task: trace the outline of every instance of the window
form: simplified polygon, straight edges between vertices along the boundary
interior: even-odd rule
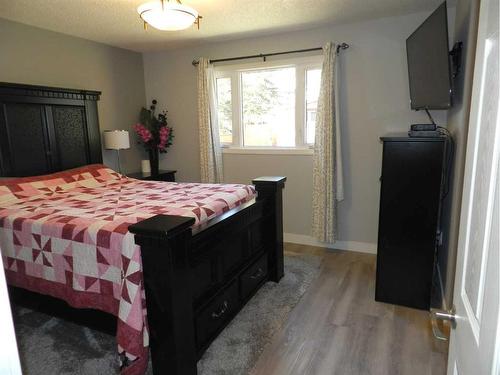
[[[241,97],[243,132],[243,146],[271,146],[294,147],[295,141],[295,69],[290,67],[285,68],[253,70],[241,73]]]
[[[220,142],[223,144],[232,144],[232,109],[231,86],[231,79],[226,77],[222,78],[216,78],[217,94],[217,99],[218,119]]]
[[[306,113],[305,127],[306,133],[306,144],[314,144],[317,107],[319,92],[321,82],[321,69],[314,68],[316,69],[306,69],[306,101],[305,105]]]
[[[321,75],[321,57],[294,60],[219,67],[216,71],[216,86],[220,142],[227,147],[246,148],[305,148],[314,144],[315,123]]]

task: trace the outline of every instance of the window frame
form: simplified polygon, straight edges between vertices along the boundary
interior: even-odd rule
[[[214,68],[215,80],[222,78],[230,78],[231,82],[232,131],[232,143],[221,143],[224,153],[237,153],[260,154],[268,153],[272,154],[279,153],[286,153],[296,155],[304,154],[308,155],[312,153],[313,144],[307,144],[306,135],[306,117],[307,113],[306,102],[306,76],[307,70],[314,69],[322,69],[323,55],[312,55],[314,56],[300,57],[266,61],[237,64],[228,64],[218,65]],[[294,67],[296,76],[295,99],[295,146],[286,147],[278,146],[245,146],[243,143],[243,131],[241,77],[241,72],[281,68],[287,67]]]

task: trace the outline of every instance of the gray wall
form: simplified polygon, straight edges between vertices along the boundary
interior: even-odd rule
[[[140,108],[145,104],[145,90],[142,58],[141,54],[70,36],[0,19],[0,81],[7,82],[85,89],[102,91],[101,99],[98,105],[101,130],[112,129],[129,129],[136,122]],[[132,141],[132,149],[122,152],[123,170],[140,170],[141,149]],[[116,167],[116,156],[113,151],[104,151],[104,161],[112,167]]]
[[[462,68],[460,74],[455,80],[454,95],[454,104],[448,115],[448,128],[455,141],[455,157],[452,177],[452,188],[445,202],[443,213],[443,226],[444,232],[443,245],[438,252],[438,265],[442,279],[446,304],[451,307],[458,240],[459,224],[465,161],[465,156],[472,88],[479,10],[479,0],[457,0],[456,15],[454,27],[454,40],[463,42]]]
[[[144,54],[146,92],[148,100],[156,98],[161,106],[169,110],[170,124],[174,127],[176,136],[172,149],[161,161],[161,167],[179,169],[178,176],[182,181],[199,181],[199,171],[196,70],[191,64],[192,59],[201,56],[218,58],[291,49],[307,48],[321,46],[328,41],[345,41],[352,46],[340,55],[340,84],[341,120],[345,178],[345,200],[339,204],[339,236],[342,241],[370,244],[373,249],[377,240],[379,189],[381,154],[380,136],[394,131],[405,132],[411,123],[428,122],[425,114],[410,111],[406,59],[405,39],[431,12],[410,15],[288,33],[216,43],[205,43],[196,47]],[[225,154],[223,159],[226,182],[249,183],[253,177],[272,174],[288,176],[288,181],[285,191],[285,232],[306,236],[310,235],[312,182],[312,157],[293,155],[245,155]],[[446,111],[435,111],[434,115],[441,126],[446,124]]]

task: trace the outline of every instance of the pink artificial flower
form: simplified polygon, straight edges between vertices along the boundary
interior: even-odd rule
[[[139,136],[144,143],[145,143],[149,142],[152,138],[152,135],[150,131],[143,125],[139,123],[133,126],[133,128]]]
[[[159,149],[161,151],[166,151],[168,141],[170,134],[171,129],[167,126],[163,126],[158,129],[159,140],[157,144],[152,145],[150,144],[149,146]],[[132,127],[139,137],[142,142],[146,144],[151,141],[154,140],[153,135],[150,130],[142,124],[138,123],[132,126]]]

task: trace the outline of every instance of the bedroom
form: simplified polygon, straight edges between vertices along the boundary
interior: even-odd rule
[[[203,16],[199,24],[180,31],[160,31],[149,25],[146,31],[136,9],[143,1],[0,1],[0,82],[100,92],[97,109],[103,164],[126,175],[141,172],[141,162],[149,156],[138,142],[132,126],[139,121],[139,111],[157,99],[157,112],[167,110],[168,125],[173,128],[174,139],[166,154],[160,154],[160,169],[174,171],[177,183],[201,182],[198,70],[191,62],[201,58],[218,59],[324,47],[328,42],[349,44],[336,54],[339,118],[344,198],[336,204],[337,240],[327,245],[312,237],[314,153],[305,141],[292,147],[247,147],[241,137],[222,149],[223,183],[248,185],[258,176],[286,176],[283,192],[283,228],[266,234],[279,243],[281,233],[285,243],[285,277],[279,284],[266,283],[219,337],[242,336],[239,346],[216,340],[203,360],[205,373],[237,368],[256,373],[373,373],[391,373],[425,373],[445,373],[447,345],[433,338],[428,312],[375,302],[376,257],[379,235],[380,180],[383,148],[379,137],[408,131],[410,124],[430,122],[424,112],[411,110],[406,47],[406,40],[442,1],[382,1],[370,4],[363,2],[276,2],[184,1]],[[457,41],[463,42],[460,72],[454,80],[453,107],[431,112],[435,122],[452,132],[456,146],[452,189],[443,209],[443,244],[437,253],[440,278],[435,279],[434,307],[452,307],[461,200],[466,160],[467,131],[475,71],[476,39],[479,46],[480,1],[459,0],[448,3],[447,17],[450,49]],[[79,352],[58,351],[56,337],[50,330],[55,321],[49,313],[44,319],[50,332],[34,330],[30,340],[47,339],[47,350],[33,356],[22,352],[30,343],[21,336],[21,358],[29,373],[46,359],[51,372],[78,373],[63,357],[76,358]],[[220,79],[253,67],[302,66],[312,70],[322,63],[322,50],[275,56],[213,64]],[[283,322],[263,321],[266,333],[244,331],[246,309],[259,309],[259,301],[275,311],[274,318]],[[130,147],[118,153],[105,147],[104,132],[108,130],[128,130]],[[94,365],[107,358],[112,369],[116,350],[108,339],[107,349],[97,350],[96,358],[83,357]],[[245,96],[237,88],[230,91],[232,115],[244,108],[235,102]],[[26,142],[19,141],[28,166],[37,164]],[[287,287],[287,276],[298,279],[284,291],[289,299],[280,302],[278,289]],[[404,348],[393,359],[390,355],[399,341]],[[42,318],[35,311],[24,328]],[[404,333],[419,338],[409,344]],[[349,343],[343,351],[337,348],[349,337]],[[306,96],[306,85],[294,95]],[[296,124],[295,133],[308,131]],[[76,347],[80,344],[63,341],[63,345]],[[80,334],[94,332],[81,327]],[[263,293],[274,285],[274,293]],[[234,362],[226,354],[235,352]]]

